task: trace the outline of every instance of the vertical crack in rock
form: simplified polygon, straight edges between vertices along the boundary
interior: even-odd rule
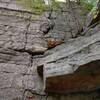
[[[25,39],[25,44],[24,49],[26,50],[27,41],[28,37],[28,32],[30,25],[30,23],[31,15],[28,20],[27,18],[28,22],[26,29],[25,36],[26,41]]]
[[[29,67],[32,67],[33,65],[33,55],[31,55],[30,60]]]

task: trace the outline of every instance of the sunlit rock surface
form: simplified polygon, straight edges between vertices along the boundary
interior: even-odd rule
[[[84,100],[90,100],[94,98],[95,100],[99,100],[99,92],[100,84],[99,77],[100,77],[99,73],[100,69],[99,68],[100,64],[99,59],[100,61],[100,34],[99,30],[100,26],[93,28],[84,36],[72,39],[72,37],[77,37],[78,27],[77,25],[73,26],[76,23],[75,18],[83,22],[83,15],[87,16],[85,12],[82,12],[82,17],[77,18],[79,15],[74,18],[70,17],[72,13],[67,12],[65,5],[61,12],[52,12],[51,17],[47,11],[40,15],[35,14],[29,10],[28,10],[20,5],[18,0],[0,0],[0,100],[41,100],[39,99],[46,100],[66,100],[64,99],[73,100],[80,100],[81,98]],[[84,24],[83,23],[79,23],[80,27]],[[79,9],[77,10],[80,12],[82,11]],[[71,94],[73,92],[76,94]],[[57,94],[60,93],[61,95]],[[66,18],[67,15],[67,20]]]

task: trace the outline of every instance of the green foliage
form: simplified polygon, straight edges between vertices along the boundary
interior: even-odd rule
[[[97,6],[93,8],[90,13],[94,20],[97,16],[98,16],[99,12],[97,8]]]
[[[96,1],[97,0],[80,0],[81,7],[82,5],[83,7],[84,8],[89,11],[93,8],[94,5],[95,7]]]
[[[89,3],[94,6],[96,5],[96,0],[88,0]]]
[[[55,1],[57,0],[51,0],[51,7],[53,10],[57,10],[61,7],[60,6],[58,2]]]
[[[44,0],[18,0],[23,7],[35,13],[40,14],[45,10],[51,9],[55,10],[59,10],[60,8],[60,6],[58,2],[55,2],[58,0],[50,0],[50,5],[45,5]],[[78,0],[80,1],[80,5],[85,9],[89,11],[90,11],[95,4],[96,4],[96,0]]]
[[[36,13],[40,13],[44,10],[45,4],[44,6],[43,0],[20,0],[19,3],[22,7],[23,5],[23,9],[24,8],[31,11],[32,12]]]
[[[40,14],[45,10],[51,9],[55,10],[59,9],[60,5],[59,7],[59,3],[58,3],[54,0],[50,0],[51,2],[51,4],[49,5],[45,5],[44,0],[20,0],[20,4],[25,8],[35,13]]]

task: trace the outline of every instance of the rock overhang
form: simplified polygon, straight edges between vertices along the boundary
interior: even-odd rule
[[[99,37],[100,32],[97,32],[97,33],[90,36],[80,38],[76,38],[75,41],[70,43],[66,45],[66,48],[58,49],[58,51],[56,51],[56,49],[49,55],[48,55],[42,59],[40,59],[38,68],[42,74],[42,77],[44,85],[44,89],[46,92],[57,93],[67,93],[85,91],[91,91],[96,89],[99,88],[99,83],[100,85],[99,79],[99,75],[100,57],[100,37]],[[61,44],[60,46],[54,48],[61,48]],[[98,72],[95,70],[98,69]],[[97,78],[96,76],[97,74]]]

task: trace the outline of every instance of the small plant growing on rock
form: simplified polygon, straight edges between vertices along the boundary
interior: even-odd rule
[[[19,3],[25,8],[32,12],[33,12],[37,14],[41,14],[43,11],[52,9],[55,10],[59,9],[60,5],[59,7],[59,3],[54,0],[50,0],[49,4],[47,6],[44,1],[45,0],[20,0]]]

